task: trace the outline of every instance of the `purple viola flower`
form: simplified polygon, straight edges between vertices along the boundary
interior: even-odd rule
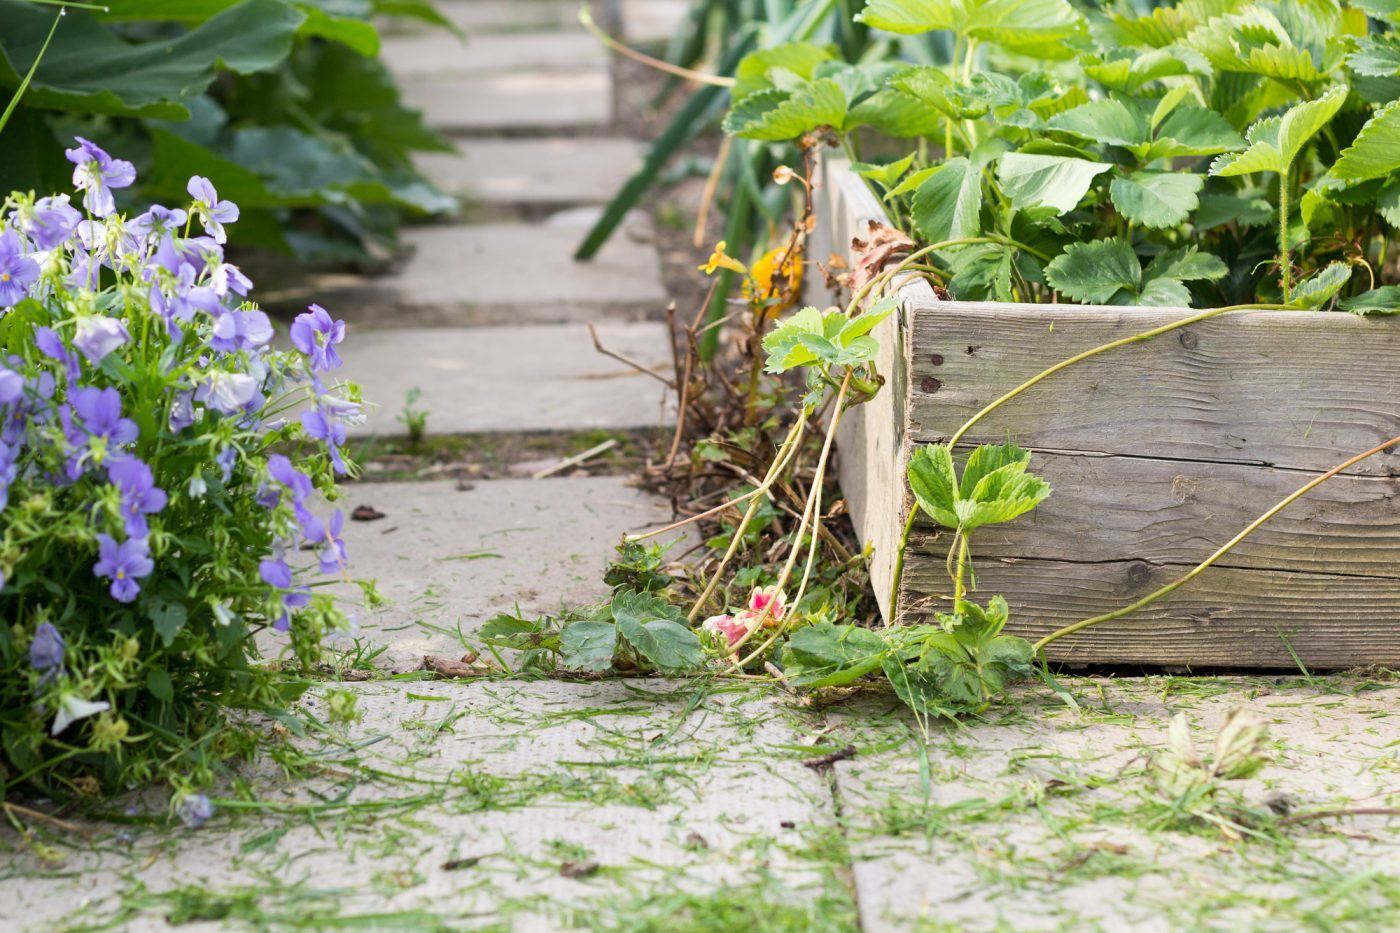
[[[239,217],[239,209],[233,202],[225,200],[219,201],[214,185],[204,176],[192,176],[186,189],[197,205],[204,229],[217,243],[223,244],[227,239],[223,224],[236,222]]]
[[[241,411],[258,396],[258,383],[254,377],[245,374],[213,371],[200,384],[195,395],[196,401],[202,402],[214,410],[227,414],[235,414]]]
[[[131,232],[143,238],[153,235],[163,236],[177,234],[188,219],[187,212],[182,209],[170,209],[154,203],[147,211],[132,219],[128,225]]]
[[[283,599],[284,611],[273,623],[273,630],[280,632],[286,632],[290,629],[291,621],[291,612],[299,609],[309,604],[310,600],[310,594],[304,586],[285,595]]]
[[[34,259],[26,254],[24,241],[15,230],[7,228],[0,235],[0,309],[12,307],[27,297],[40,274],[40,267]]]
[[[124,445],[135,441],[139,432],[134,421],[122,417],[121,398],[116,388],[99,389],[86,386],[73,393],[71,399],[73,412],[80,418],[87,436],[104,438],[111,445]]]
[[[296,317],[290,329],[291,340],[296,348],[310,359],[314,371],[318,373],[325,372],[339,367],[343,363],[334,346],[343,341],[345,333],[345,321],[335,320],[319,305],[311,304],[308,312]]]
[[[43,675],[42,680],[46,682],[56,675],[64,660],[66,646],[65,641],[56,627],[46,621],[38,626],[29,648],[29,660],[32,667]]]
[[[80,247],[75,247],[70,262],[70,270],[65,282],[75,288],[94,290],[99,286],[101,263],[95,255]]]
[[[23,397],[24,389],[24,379],[18,374],[0,364],[0,406],[8,406],[18,401]]]
[[[328,419],[320,409],[303,412],[301,419],[304,428],[309,436],[326,443],[334,469],[337,474],[343,475],[348,471],[341,453],[341,447],[346,440],[347,432],[345,425],[333,419]]]
[[[80,376],[80,364],[77,355],[69,352],[55,331],[47,327],[37,327],[34,332],[34,341],[36,346],[42,354],[51,359],[62,364],[70,382],[76,382]]]
[[[216,465],[220,468],[222,481],[225,485],[230,481],[237,459],[238,449],[230,445],[223,448],[215,458]]]
[[[310,479],[303,473],[295,468],[286,456],[279,454],[274,454],[268,457],[267,466],[268,473],[271,478],[289,490],[292,494],[294,502],[301,503],[313,492],[313,486]]]
[[[39,250],[51,250],[68,240],[82,219],[82,215],[71,205],[69,195],[56,195],[39,199],[32,210],[25,215],[22,222],[25,232]]]
[[[343,572],[348,565],[348,552],[342,534],[345,518],[342,510],[336,509],[333,513],[327,526],[324,542],[318,553],[321,573],[326,574]]]
[[[214,806],[207,796],[203,794],[184,795],[176,805],[176,814],[189,829],[198,829],[214,815]]]
[[[131,538],[119,544],[109,535],[99,533],[99,559],[93,568],[94,574],[111,580],[110,595],[119,602],[131,603],[141,591],[137,580],[145,578],[152,572],[154,565],[150,558],[148,544],[145,539]]]
[[[91,141],[74,136],[80,146],[65,151],[66,158],[75,165],[72,180],[73,185],[84,192],[84,207],[96,217],[106,217],[116,209],[111,190],[130,186],[135,180],[135,167],[128,161],[115,159]]]
[[[0,440],[0,512],[8,506],[10,489],[18,474],[18,466],[17,461],[19,450],[17,445]],[[3,572],[0,570],[0,588],[3,588]]]
[[[266,314],[259,310],[225,312],[215,318],[210,347],[219,352],[231,352],[258,349],[270,342],[274,335],[272,326]]]
[[[173,398],[169,422],[170,431],[177,434],[194,424],[196,419],[193,398],[195,393],[191,390],[177,393]]]
[[[78,319],[73,344],[88,360],[94,366],[99,365],[105,357],[131,340],[130,335],[124,323],[116,318],[99,315],[88,315]]]
[[[155,485],[153,475],[148,465],[133,457],[111,463],[108,468],[108,479],[120,492],[122,511],[127,535],[134,538],[145,538],[149,532],[146,516],[159,513],[167,503],[167,494]]]
[[[279,555],[260,561],[259,570],[260,577],[267,585],[283,590],[292,588],[292,576],[290,568]]]
[[[232,292],[245,297],[252,288],[253,283],[235,264],[221,262],[213,267],[210,277],[210,285],[218,296],[223,297]]]

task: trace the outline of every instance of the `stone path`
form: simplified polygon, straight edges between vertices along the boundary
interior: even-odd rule
[[[491,615],[573,608],[605,595],[600,573],[621,533],[667,521],[670,509],[620,476],[354,483],[342,504],[370,506],[383,516],[345,529],[356,575],[376,578],[386,606],[359,614],[357,635],[337,639],[346,664],[368,645],[391,679],[315,686],[304,702],[326,727],[297,740],[298,761],[260,761],[223,793],[216,818],[198,832],[156,826],[166,801],[155,798],[76,834],[38,823],[31,841],[0,835],[0,929],[205,926],[693,930],[1393,928],[1400,913],[1400,821],[1376,815],[1311,820],[1235,841],[1205,819],[1187,819],[1155,793],[1142,756],[1165,745],[1170,716],[1185,711],[1205,746],[1228,710],[1243,705],[1271,723],[1268,762],[1255,778],[1225,789],[1208,815],[1287,806],[1295,812],[1400,806],[1400,686],[1394,677],[1066,678],[1076,709],[1033,685],[980,718],[956,725],[920,723],[883,693],[812,702],[745,681],[433,681],[417,669],[424,654],[459,657]],[[438,33],[404,26],[385,42],[385,57],[440,126],[458,135],[463,153],[423,160],[426,172],[494,217],[410,230],[411,257],[390,277],[316,282],[316,294],[352,322],[345,371],[376,404],[361,439],[404,433],[397,417],[409,391],[417,388],[430,444],[453,436],[657,428],[673,417],[663,383],[594,351],[588,321],[611,350],[666,376],[670,350],[659,318],[667,299],[647,220],[634,218],[592,265],[574,264],[570,252],[595,211],[638,160],[641,144],[615,135],[609,65],[576,24],[573,0],[440,0],[441,10],[470,34],[466,47]],[[687,6],[682,0],[619,0],[623,31],[635,41],[663,40]],[[331,723],[331,701],[342,690],[355,696],[359,721]],[[315,776],[288,781],[281,766],[294,764]]]

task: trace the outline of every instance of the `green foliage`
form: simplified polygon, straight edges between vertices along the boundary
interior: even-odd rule
[[[763,345],[767,358],[767,372],[782,373],[798,367],[816,367],[824,371],[834,366],[855,367],[873,359],[878,347],[868,333],[897,307],[897,299],[888,297],[876,302],[861,314],[849,318],[837,309],[819,310],[814,307],[806,307],[785,320],[765,337]]]
[[[137,0],[114,5],[109,14],[70,9],[55,28],[53,7],[11,0],[0,0],[0,95],[18,89],[51,27],[55,33],[0,140],[0,146],[17,157],[0,160],[0,186],[38,190],[55,185],[72,172],[59,144],[76,133],[134,154],[141,185],[120,194],[130,204],[183,199],[185,180],[195,174],[222,179],[221,188],[243,208],[243,243],[315,258],[354,259],[372,243],[388,244],[401,214],[450,211],[455,203],[418,177],[411,160],[412,151],[450,148],[401,103],[393,80],[376,57],[379,45],[375,16],[397,15],[442,22],[426,2],[392,3],[373,0],[197,0]]]
[[[1031,454],[1008,442],[1003,445],[981,445],[971,453],[959,479],[949,447],[941,444],[924,445],[915,451],[908,466],[908,479],[919,508],[939,525],[966,533],[985,525],[1008,522],[1034,508],[1050,494],[1050,487],[1044,480],[1027,472]]]
[[[1396,282],[1387,243],[1400,226],[1400,47],[1393,9],[1378,3],[1255,4],[1179,2],[1140,15],[1126,10],[1080,12],[1060,0],[868,0],[856,21],[898,34],[945,33],[952,41],[954,59],[946,64],[897,61],[892,51],[847,65],[827,46],[792,47],[746,63],[727,127],[736,135],[778,141],[825,127],[853,151],[873,136],[925,137],[917,155],[860,169],[902,230],[916,232],[925,244],[954,242],[928,260],[953,298],[1042,301],[1064,298],[1095,303],[1196,306],[1272,303],[1315,308]],[[1309,284],[1300,299],[1293,293],[1295,278]]]

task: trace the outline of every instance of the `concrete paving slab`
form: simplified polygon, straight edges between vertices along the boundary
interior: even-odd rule
[[[609,200],[641,164],[644,148],[640,142],[628,139],[579,137],[562,139],[463,140],[460,154],[424,154],[414,159],[419,169],[437,186],[470,201],[488,204],[542,204],[603,203]]]
[[[609,60],[608,52],[597,39],[584,32],[538,32],[468,37],[464,40],[444,31],[420,35],[386,37],[381,44],[380,59],[400,78],[443,77],[495,72],[528,71],[565,71],[606,70]]]
[[[577,18],[578,4],[567,0],[437,0],[434,6],[447,19],[469,35],[487,33],[500,35],[524,31],[553,30],[570,30],[584,32]],[[385,21],[381,28],[386,35],[432,33],[441,28],[412,20],[400,18]]]
[[[834,811],[826,778],[800,762],[819,721],[755,690],[697,691],[693,682],[614,681],[602,683],[435,683],[355,685],[362,721],[301,743],[325,765],[324,774],[307,782],[288,781],[269,760],[245,774],[249,798],[284,809],[282,813],[225,807],[200,831],[90,825],[87,839],[58,840],[45,863],[6,826],[0,844],[11,854],[0,920],[6,929],[117,925],[146,929],[201,921],[256,928],[365,926],[376,929],[436,929],[464,926],[538,930],[615,927],[667,929],[695,914],[692,927],[707,928],[738,910],[786,920],[785,929],[848,928],[854,911],[821,843],[834,829]],[[325,702],[313,693],[307,705],[324,717]]]
[[[372,405],[366,423],[351,429],[352,436],[405,434],[397,418],[409,391],[421,392],[414,408],[427,414],[427,431],[433,434],[459,434],[503,431],[619,429],[659,427],[673,419],[669,389],[658,380],[596,352],[586,325],[558,325],[366,330],[341,346],[345,365],[336,375],[359,384]],[[597,335],[605,347],[652,371],[670,375],[672,364],[669,333],[663,323],[598,323]]]
[[[668,301],[648,223],[629,220],[622,235],[613,237],[591,262],[575,262],[573,254],[585,232],[576,224],[536,225],[508,224],[462,225],[416,228],[402,235],[411,255],[395,273],[373,277],[323,276],[314,283],[313,294],[357,326],[453,325],[517,322],[542,323],[599,320],[632,320],[659,314]]]
[[[1083,709],[1077,713],[1042,690],[1023,690],[1010,706],[993,706],[987,722],[952,728],[933,722],[928,736],[928,768],[920,771],[917,722],[891,705],[859,704],[827,712],[839,724],[831,741],[853,740],[873,750],[886,740],[896,746],[837,764],[835,774],[851,851],[862,929],[877,932],[933,926],[961,929],[1179,929],[1196,927],[1283,929],[1350,920],[1364,926],[1400,906],[1400,817],[1371,816],[1296,825],[1276,840],[1267,834],[1234,841],[1206,821],[1177,823],[1143,769],[1144,751],[1165,746],[1170,717],[1185,710],[1206,755],[1227,711],[1242,705],[1270,723],[1270,760],[1255,780],[1233,782],[1245,806],[1264,809],[1272,791],[1298,812],[1353,807],[1396,807],[1400,800],[1396,774],[1400,687],[1382,682],[1252,678],[1194,679],[1159,677],[1133,681],[1067,680]],[[1344,879],[1356,879],[1354,894],[1337,896]],[[1387,879],[1370,885],[1360,880],[1378,874]]]
[[[409,79],[400,82],[403,100],[410,107],[421,110],[428,125],[447,132],[477,132],[501,130],[551,130],[588,128],[606,125],[614,118],[611,78],[604,68],[576,70],[511,72]]]
[[[621,15],[623,32],[627,39],[633,42],[651,44],[667,42],[674,36],[685,20],[691,6],[691,0],[621,0]]]
[[[485,620],[503,612],[536,615],[594,603],[608,593],[602,575],[623,533],[659,527],[672,519],[667,501],[631,486],[624,477],[572,477],[542,480],[510,479],[477,481],[462,488],[450,481],[349,484],[341,508],[369,505],[386,516],[373,522],[347,522],[345,533],[353,578],[374,579],[388,603],[380,611],[358,611],[359,634],[390,649],[383,660],[393,667],[416,667],[426,652],[457,659],[465,652],[462,636],[471,636]],[[349,609],[360,604],[357,588],[341,588]]]

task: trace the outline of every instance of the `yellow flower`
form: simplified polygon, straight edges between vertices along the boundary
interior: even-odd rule
[[[726,241],[720,241],[716,245],[708,261],[698,269],[708,275],[712,274],[719,268],[727,269],[747,276],[749,271],[746,266],[735,259],[725,254]]]
[[[790,248],[786,245],[770,250],[755,262],[742,288],[743,297],[751,304],[764,307],[774,312],[784,310],[796,304],[799,298],[803,279],[803,256],[800,244]]]

